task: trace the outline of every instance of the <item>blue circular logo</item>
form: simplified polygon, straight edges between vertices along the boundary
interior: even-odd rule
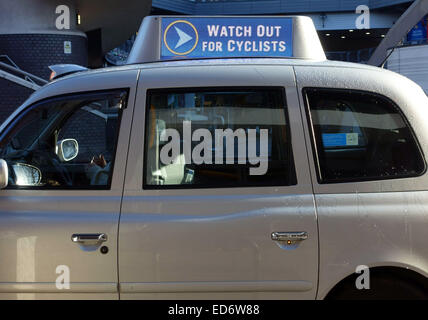
[[[199,36],[197,30],[193,24],[185,20],[178,20],[169,24],[165,30],[164,35],[164,43],[168,50],[175,55],[179,55],[182,56],[187,55],[194,51],[197,45],[199,40]]]

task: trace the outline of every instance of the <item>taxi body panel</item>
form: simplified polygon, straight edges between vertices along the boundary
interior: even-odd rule
[[[394,179],[322,184],[317,181],[316,163],[312,148],[307,149],[309,157],[318,217],[320,244],[320,277],[318,298],[323,299],[339,281],[354,273],[357,265],[365,265],[370,268],[391,266],[412,270],[426,277],[428,268],[428,251],[425,244],[424,230],[427,219],[427,195],[426,190],[428,175],[426,171],[420,176]],[[421,88],[408,79],[393,72],[377,69],[349,71],[345,69],[316,67],[315,68],[296,66],[297,89],[301,92],[306,87],[328,88],[358,90],[379,94],[389,98],[398,105],[412,128],[424,154],[427,155],[428,115],[425,110],[428,105],[428,99]],[[312,144],[307,121],[304,121],[307,145]],[[307,114],[308,110],[304,107],[303,112]],[[301,104],[306,105],[302,99]]]
[[[110,190],[2,190],[0,194],[1,219],[0,230],[0,259],[5,262],[0,269],[0,299],[57,299],[61,298],[88,299],[118,299],[117,282],[118,277],[117,262],[117,233],[124,180],[124,175],[136,88],[138,70],[114,73],[111,77],[101,74],[95,74],[80,78],[71,78],[53,83],[32,95],[30,99],[13,115],[3,129],[2,136],[10,125],[19,118],[22,111],[32,105],[50,98],[65,95],[78,95],[84,92],[95,92],[113,88],[127,88],[129,92],[128,106],[123,112],[115,167]],[[70,241],[73,233],[91,233],[95,231],[108,233],[107,245],[111,248],[109,255],[100,255],[98,251],[86,248]],[[70,288],[59,295],[55,280],[65,271],[57,266],[67,266],[70,272]],[[69,91],[70,86],[74,88],[74,92]]]
[[[295,159],[306,158],[298,97],[295,90],[294,74],[291,67],[225,65],[203,66],[142,69],[136,105],[127,172],[120,226],[119,252],[121,298],[161,298],[167,296],[179,299],[192,297],[207,298],[220,297],[239,298],[289,298],[312,299],[316,296],[318,248],[316,215],[307,161],[296,162],[298,185],[283,187],[204,188],[193,187],[187,190],[143,190],[143,148],[146,108],[144,104],[148,89],[181,88],[216,88],[221,84],[222,88],[282,87],[285,91]],[[284,249],[280,243],[271,240],[271,233],[279,230],[306,231],[310,237],[295,250]]]
[[[360,65],[335,62],[291,59],[215,59],[141,64],[80,73],[55,81],[38,91],[1,126],[2,134],[22,110],[39,101],[56,96],[122,88],[129,88],[128,102],[123,114],[111,190],[99,191],[57,190],[47,191],[1,190],[0,197],[2,210],[0,228],[1,259],[8,262],[0,271],[0,298],[58,298],[55,282],[55,265],[70,264],[73,291],[60,293],[63,298],[91,298],[155,299],[220,298],[323,299],[334,286],[353,273],[357,265],[402,267],[428,277],[428,254],[425,243],[425,228],[428,218],[427,173],[409,178],[324,184],[319,182],[307,109],[302,91],[309,87],[356,90],[379,94],[392,100],[398,105],[409,122],[423,153],[428,153],[427,97],[417,85],[403,77],[381,69]],[[144,147],[148,89],[197,88],[226,88],[281,87],[285,91],[297,181],[296,185],[276,187],[206,188],[150,190],[143,188]],[[82,251],[69,240],[72,233],[94,231],[108,233],[109,255]],[[310,237],[292,250],[272,241],[271,233],[278,231],[306,231]]]

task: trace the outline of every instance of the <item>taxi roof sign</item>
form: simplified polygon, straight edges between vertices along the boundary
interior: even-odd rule
[[[189,59],[218,58],[246,58],[257,57],[290,58],[320,60],[327,60],[316,30],[312,21],[309,17],[297,16],[165,16],[149,16],[144,19],[135,42],[126,64]]]

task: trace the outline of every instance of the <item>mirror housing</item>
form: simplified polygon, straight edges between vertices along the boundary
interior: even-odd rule
[[[64,139],[57,142],[55,153],[56,153],[61,162],[67,162],[72,160],[77,157],[79,150],[79,148],[77,140],[73,139]]]
[[[7,187],[8,183],[8,166],[6,161],[2,159],[0,159],[0,189],[3,189]]]

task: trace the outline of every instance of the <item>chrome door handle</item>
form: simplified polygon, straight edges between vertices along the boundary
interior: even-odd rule
[[[273,232],[271,235],[271,239],[275,241],[302,241],[307,239],[308,237],[308,233],[303,231],[301,232]]]
[[[107,235],[103,233],[99,233],[101,234],[73,234],[71,238],[72,242],[77,243],[85,243],[90,242],[94,243],[99,242],[103,242],[107,241]]]

